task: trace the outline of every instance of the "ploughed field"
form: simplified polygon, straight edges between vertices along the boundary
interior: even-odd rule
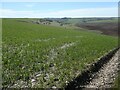
[[[80,24],[76,24],[76,26],[84,28],[91,30],[99,31],[103,34],[113,36],[118,36],[118,22],[117,21],[115,22],[111,22],[107,21],[109,22],[98,22],[86,23]]]
[[[115,37],[100,34],[91,32],[68,29],[60,27],[56,27],[45,25],[35,24],[23,22],[20,22],[16,19],[3,19],[2,22],[3,22],[2,27],[3,28],[2,33],[2,48],[3,74],[2,72],[3,80],[3,87],[7,87],[11,88],[20,87],[27,87],[48,88],[62,88],[64,87],[71,81],[87,68],[87,66],[94,62],[95,61],[103,55],[108,52],[112,49],[116,47],[117,47],[117,38]]]

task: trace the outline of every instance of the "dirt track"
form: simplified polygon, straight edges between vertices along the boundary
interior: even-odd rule
[[[76,88],[80,90],[82,89],[91,88],[111,88],[113,84],[118,71],[119,60],[118,57],[118,53],[120,50],[120,49],[118,50],[119,49],[115,49],[109,52],[109,53],[102,57],[96,62],[95,62],[88,67],[87,70],[86,70],[82,73],[76,78],[67,85],[65,89],[67,90],[72,89],[76,89]]]
[[[120,52],[120,50],[118,51],[117,52],[113,57],[112,57],[108,63],[103,66],[95,76],[95,78],[89,83],[91,84],[86,85],[86,88],[112,88],[112,86],[118,71],[118,67],[119,61],[118,56],[118,52]]]

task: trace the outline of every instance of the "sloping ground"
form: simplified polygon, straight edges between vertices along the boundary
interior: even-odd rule
[[[99,23],[88,23],[80,24],[76,24],[76,26],[84,28],[91,30],[95,30],[103,32],[102,33],[102,34],[114,36],[117,36],[118,34],[118,23],[116,22],[103,22]]]
[[[69,82],[78,76],[88,64],[90,64],[97,60],[97,58],[98,58],[110,50],[116,47],[117,45],[117,38],[115,37],[107,36],[94,33],[90,32],[80,31],[75,30],[49,26],[45,25],[41,25],[23,22],[16,21],[16,19],[3,19],[2,47],[2,59],[4,66],[2,67],[3,71],[2,76],[3,76],[3,80],[2,84],[4,88],[27,88],[25,87],[32,88],[60,88],[65,86]],[[16,87],[11,87],[14,86]]]

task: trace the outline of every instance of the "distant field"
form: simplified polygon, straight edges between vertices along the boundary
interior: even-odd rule
[[[103,34],[113,36],[118,36],[118,22],[117,21],[113,21],[108,20],[104,21],[98,21],[97,23],[97,21],[86,23],[81,23],[83,24],[80,23],[76,24],[76,26],[90,30],[99,31]]]
[[[27,22],[31,22],[33,23],[46,25],[53,26],[68,28],[79,29],[81,30],[81,28],[85,28],[83,30],[87,29],[87,31],[97,32],[103,34],[113,36],[118,36],[118,18],[116,17],[112,18],[43,18],[39,19],[35,18],[27,19],[21,19]],[[18,21],[22,21],[20,20],[18,19]]]
[[[105,22],[103,23],[108,22],[118,22],[118,18],[117,17],[105,18],[101,18],[97,17],[99,18],[63,18],[59,19],[61,18],[55,18],[51,19],[47,18],[50,20],[57,21],[61,22],[65,24],[66,23],[73,24],[74,25],[78,23],[94,23]]]
[[[16,19],[3,19],[2,42],[2,51],[3,57],[2,55],[3,65],[3,87],[9,87],[13,88],[18,87],[29,87],[46,88],[55,87],[59,88],[60,87],[64,87],[68,82],[72,80],[80,74],[87,66],[88,65],[92,63],[107,52],[116,47],[117,47],[117,38],[115,37],[105,35],[97,34],[97,33],[75,30],[59,27],[55,27],[46,25],[29,23],[24,22],[20,22]],[[24,19],[19,19],[19,20],[23,20]]]

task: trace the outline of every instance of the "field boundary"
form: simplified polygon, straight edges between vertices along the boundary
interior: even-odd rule
[[[66,87],[65,85],[65,90],[73,89],[77,88],[81,89],[86,88],[84,86],[90,83],[90,82],[93,78],[95,74],[96,73],[100,70],[102,66],[108,62],[114,55],[118,50],[120,48],[116,48],[110,51],[110,52],[106,54],[97,61],[93,63],[79,75],[77,76],[79,77],[77,77],[73,80],[71,82],[70,81]]]

